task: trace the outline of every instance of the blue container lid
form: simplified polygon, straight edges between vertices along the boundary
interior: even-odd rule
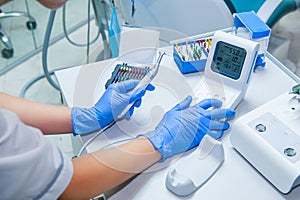
[[[242,27],[246,27],[251,33],[252,35],[252,39],[255,39],[265,37],[269,37],[271,30],[268,25],[267,25],[258,17],[254,11],[250,11],[252,12],[248,12],[236,13],[234,15],[234,24],[236,28]]]

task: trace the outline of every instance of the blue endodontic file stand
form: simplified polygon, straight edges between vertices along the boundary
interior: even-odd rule
[[[247,12],[237,13],[233,14],[234,20],[235,34],[238,36],[243,37],[248,39],[259,43],[259,51],[257,57],[256,63],[255,65],[255,70],[257,66],[261,66],[264,67],[266,63],[265,60],[265,55],[268,47],[269,39],[271,33],[271,29],[260,19],[254,11],[250,11],[252,12]]]
[[[174,45],[173,50],[173,54],[174,60],[177,65],[179,69],[183,74],[195,72],[204,70],[210,46],[212,41],[211,38],[205,38],[207,39],[202,39],[194,41],[185,42],[179,43]]]

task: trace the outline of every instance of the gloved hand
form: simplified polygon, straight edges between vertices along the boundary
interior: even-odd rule
[[[145,95],[146,90],[153,91],[155,86],[149,84],[146,89],[141,89],[133,90],[139,82],[138,80],[130,80],[112,84],[107,88],[107,89],[102,96],[94,106],[90,108],[83,108],[73,107],[71,113],[74,135],[81,134],[89,133],[105,127],[118,117],[121,112],[130,104],[134,103],[128,112],[125,117],[128,118],[131,116],[134,110],[134,107],[139,107],[141,104],[141,97]]]
[[[155,149],[161,153],[163,160],[172,156],[183,152],[198,146],[205,134],[208,134],[215,138],[219,138],[223,135],[224,131],[228,129],[230,125],[225,120],[234,116],[236,111],[229,109],[220,109],[222,102],[215,99],[206,99],[193,106],[189,107],[192,99],[189,95],[185,100],[178,104],[165,114],[163,118],[154,131],[149,132],[143,135],[138,135],[147,137],[153,145]]]

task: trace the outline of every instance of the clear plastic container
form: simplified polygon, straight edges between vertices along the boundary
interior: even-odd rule
[[[271,29],[257,16],[255,12],[251,11],[251,12],[236,13],[233,15],[234,19],[235,35],[246,38],[248,39],[259,43],[259,50],[256,62],[256,66],[254,67],[260,66],[264,67],[266,63],[265,62],[265,55],[269,44],[269,40],[271,32]]]

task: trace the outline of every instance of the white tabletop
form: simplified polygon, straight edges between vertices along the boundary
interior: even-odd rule
[[[295,200],[300,198],[300,189],[296,188],[286,196],[282,194],[265,179],[244,159],[233,148],[229,141],[230,129],[221,140],[223,144],[225,152],[225,162],[211,179],[202,187],[190,196],[184,197],[179,197],[168,191],[165,185],[165,179],[171,164],[177,161],[179,157],[169,159],[163,163],[156,164],[135,178],[110,197],[110,199],[180,199],[204,199],[217,200],[221,199],[240,200],[268,200],[266,199],[275,200]],[[94,151],[102,148],[110,143],[134,136],[139,133],[153,129],[164,113],[187,95],[193,92],[194,87],[201,78],[201,72],[185,75],[181,74],[172,58],[169,55],[162,63],[159,75],[154,79],[153,83],[156,87],[155,92],[148,92],[144,98],[141,108],[135,110],[133,118],[129,121],[123,121],[109,129],[106,133],[99,136],[87,149],[89,151]],[[80,66],[55,72],[58,81],[66,102],[68,106],[92,106],[104,91],[104,84],[111,74],[115,65],[112,65],[113,59]],[[275,97],[287,91],[300,80],[290,72],[268,53],[266,60],[267,64],[265,68],[258,68],[252,77],[245,97],[237,109],[237,118]],[[84,142],[93,135],[92,134],[81,137]],[[234,126],[234,120],[231,125]]]

